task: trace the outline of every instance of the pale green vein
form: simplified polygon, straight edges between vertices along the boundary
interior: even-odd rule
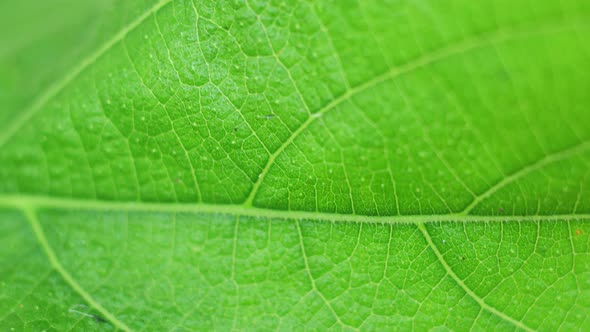
[[[468,214],[479,204],[484,200],[488,198],[503,188],[533,172],[543,168],[553,163],[567,159],[587,150],[590,148],[590,141],[584,141],[566,149],[557,151],[546,156],[532,163],[520,168],[515,172],[503,178],[482,193],[476,196],[474,199],[460,214]]]
[[[263,182],[271,167],[275,162],[278,156],[282,154],[285,149],[293,143],[296,138],[321,116],[337,107],[354,96],[380,84],[391,80],[401,76],[451,57],[463,54],[476,49],[493,45],[505,42],[512,40],[547,34],[570,32],[575,29],[588,28],[585,26],[565,26],[561,25],[557,28],[551,27],[538,28],[532,31],[493,31],[474,36],[432,51],[409,61],[372,78],[365,82],[347,90],[346,92],[334,99],[319,110],[307,118],[274,153],[272,153],[244,203],[247,206],[251,206],[262,182]]]
[[[241,216],[262,219],[297,220],[306,220],[322,222],[347,222],[385,224],[415,224],[431,222],[486,222],[495,221],[499,222],[506,221],[551,221],[590,220],[590,214],[526,215],[528,216],[506,215],[487,216],[482,215],[446,214],[378,216],[340,214],[325,212],[293,211],[268,209],[253,207],[246,207],[242,205],[221,205],[201,203],[197,204],[189,203],[126,202],[91,200],[42,196],[16,195],[0,195],[0,207],[17,208],[24,210],[49,208],[53,209],[75,211],[102,211],[186,213],[205,214],[219,214],[233,216]]]
[[[485,310],[495,315],[521,329],[528,331],[533,331],[533,330],[520,321],[518,321],[502,312],[489,305],[480,297],[475,293],[459,278],[448,264],[442,254],[435,245],[426,228],[421,222],[417,226],[421,232],[432,250],[444,268],[446,272],[465,292]]]
[[[339,316],[338,316],[330,302],[323,294],[318,288],[315,282],[315,280],[311,272],[303,240],[303,236],[300,225],[299,220],[295,222],[298,233],[299,241],[301,252],[303,259],[306,272],[310,281],[311,286],[313,291],[319,296],[330,311],[340,326],[347,326],[341,320]]]
[[[99,312],[105,319],[109,321],[117,328],[124,331],[131,331],[131,329],[124,323],[119,320],[92,297],[69,273],[63,266],[57,257],[46,238],[42,227],[33,209],[25,208],[23,211],[42,249],[45,253],[51,265],[62,277],[71,288],[83,298],[88,304]]]
[[[52,98],[54,97],[67,86],[87,68],[98,60],[104,54],[114,46],[149,17],[173,0],[160,0],[153,6],[122,29],[98,49],[86,57],[66,75],[60,80],[51,85],[26,109],[16,115],[13,120],[4,130],[0,135],[0,147],[4,146],[9,139],[33,116]]]

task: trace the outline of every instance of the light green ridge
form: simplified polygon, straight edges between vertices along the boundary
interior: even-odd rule
[[[17,195],[0,195],[0,206],[10,208],[31,209],[50,208],[65,210],[125,211],[152,212],[191,213],[221,214],[235,216],[243,216],[259,218],[290,220],[310,220],[330,222],[349,222],[387,224],[419,224],[427,222],[466,222],[521,221],[543,221],[590,220],[590,214],[583,214],[527,215],[523,216],[509,215],[499,215],[493,216],[456,214],[376,216],[340,214],[317,212],[276,210],[238,205],[215,205],[203,203],[195,204],[144,202],[123,202],[37,196]]]

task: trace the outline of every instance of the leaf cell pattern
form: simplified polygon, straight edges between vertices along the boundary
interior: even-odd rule
[[[590,153],[589,78],[590,50],[585,40],[590,9],[583,1],[535,2],[484,1],[390,2],[378,1],[314,2],[194,1],[166,0],[153,3],[117,4],[103,16],[97,15],[97,33],[75,51],[64,45],[60,60],[31,83],[9,76],[0,83],[10,92],[0,100],[6,106],[0,115],[0,226],[2,230],[0,304],[0,325],[17,330],[193,330],[258,328],[271,330],[304,327],[313,330],[431,329],[476,330],[582,330],[590,326],[589,173]],[[32,49],[15,47],[0,60],[1,67],[9,68],[17,56]],[[43,37],[58,42],[59,35]]]

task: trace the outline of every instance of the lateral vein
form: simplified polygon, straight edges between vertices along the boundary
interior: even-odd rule
[[[127,325],[118,319],[93,298],[69,273],[60,262],[45,236],[43,229],[33,209],[28,208],[24,208],[23,211],[35,235],[37,240],[48,259],[50,264],[61,276],[68,285],[77,293],[91,306],[97,310],[103,317],[114,325],[118,329],[128,332],[132,330]]]
[[[112,38],[105,43],[97,50],[86,57],[71,71],[64,77],[48,87],[45,91],[41,93],[29,107],[18,114],[14,119],[0,134],[0,147],[3,147],[16,132],[26,122],[42,108],[47,102],[61,91],[81,73],[115,45],[122,40],[125,36],[136,28],[150,16],[172,1],[173,0],[159,0],[156,4],[123,28]]]
[[[523,330],[531,332],[535,331],[523,323],[509,316],[493,307],[488,304],[472,290],[459,278],[448,264],[442,254],[434,243],[424,224],[420,223],[416,225],[421,232],[431,249],[447,273],[458,285],[464,291],[475,301],[479,304],[481,308],[493,314],[506,321]]]

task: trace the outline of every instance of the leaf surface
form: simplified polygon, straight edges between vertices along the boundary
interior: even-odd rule
[[[590,177],[590,75],[590,44],[583,42],[590,29],[590,8],[585,1],[514,1],[345,2],[164,1],[147,3],[60,4],[65,10],[61,19],[24,5],[1,12],[23,27],[23,36],[7,35],[0,59],[1,86],[6,93],[0,95],[0,240],[0,326],[17,330],[227,330],[231,329],[394,330],[583,330],[590,327]],[[14,18],[29,11],[44,20],[16,22]]]

